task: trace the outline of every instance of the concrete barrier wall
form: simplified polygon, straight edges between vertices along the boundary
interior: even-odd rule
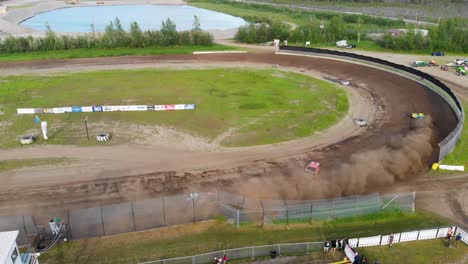
[[[312,54],[327,56],[334,56],[353,60],[357,60],[376,65],[379,65],[384,68],[391,68],[404,75],[421,83],[441,96],[451,107],[458,119],[457,125],[451,133],[438,144],[439,150],[438,159],[440,163],[455,147],[461,136],[464,122],[464,110],[459,100],[450,88],[437,79],[430,75],[417,70],[413,68],[380,59],[362,55],[339,51],[313,48],[282,46],[280,48],[280,52]]]

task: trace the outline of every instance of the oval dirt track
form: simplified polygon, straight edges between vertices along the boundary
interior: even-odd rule
[[[179,55],[141,56],[0,63],[0,70],[6,74],[18,72],[42,72],[91,68],[97,66],[125,68],[129,64],[181,63],[231,63],[236,65],[249,64],[277,65],[311,70],[340,79],[350,80],[352,84],[360,84],[370,92],[382,110],[381,118],[360,135],[325,146],[305,145],[289,147],[287,143],[268,147],[218,153],[195,154],[186,153],[179,157],[170,153],[163,153],[167,159],[184,161],[179,169],[156,162],[151,173],[138,174],[124,171],[106,172],[106,176],[83,180],[78,177],[68,178],[57,184],[44,181],[42,185],[36,181],[28,185],[27,179],[21,179],[24,183],[19,194],[10,187],[0,188],[0,206],[2,210],[12,206],[29,207],[32,203],[47,205],[59,203],[68,207],[109,203],[117,201],[142,198],[194,189],[215,188],[273,197],[285,197],[297,199],[326,197],[374,192],[394,182],[411,178],[426,170],[437,157],[437,145],[456,125],[456,117],[449,105],[436,94],[418,83],[397,75],[366,66],[330,59],[281,55],[269,53],[248,53],[244,54]],[[304,173],[304,166],[310,159],[322,163],[321,173],[318,177]],[[409,112],[422,112],[430,115],[431,120],[426,120],[423,127],[408,118]],[[15,173],[9,177],[21,177]],[[135,158],[129,154],[129,159]]]

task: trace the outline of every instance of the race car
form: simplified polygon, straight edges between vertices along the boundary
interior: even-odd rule
[[[315,174],[318,174],[320,170],[320,164],[316,162],[312,161],[306,166],[305,171],[307,172]]]
[[[422,113],[411,113],[410,116],[411,118],[416,119],[424,119],[425,115]]]

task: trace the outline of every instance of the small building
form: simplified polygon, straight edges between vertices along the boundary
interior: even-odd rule
[[[0,5],[0,15],[4,15],[7,14],[7,6]]]
[[[17,237],[18,237],[19,231],[15,230],[17,231],[0,232],[0,264],[23,264],[18,248],[16,241]]]
[[[18,230],[13,231],[0,232],[0,264],[39,264],[38,258],[40,255],[40,253],[28,253],[20,254],[16,241],[19,234]]]

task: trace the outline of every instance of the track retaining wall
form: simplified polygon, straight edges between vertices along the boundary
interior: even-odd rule
[[[357,60],[370,64],[376,65],[386,69],[390,68],[403,75],[420,83],[440,95],[451,107],[458,120],[457,125],[448,136],[438,143],[439,148],[438,161],[441,162],[455,147],[461,136],[464,122],[464,110],[459,100],[450,88],[449,88],[439,80],[429,74],[422,72],[410,67],[394,63],[384,60],[363,55],[346,52],[332,50],[312,48],[287,46],[280,47],[280,52],[283,52],[295,54],[309,54],[319,56],[325,56],[342,58],[346,59]]]

